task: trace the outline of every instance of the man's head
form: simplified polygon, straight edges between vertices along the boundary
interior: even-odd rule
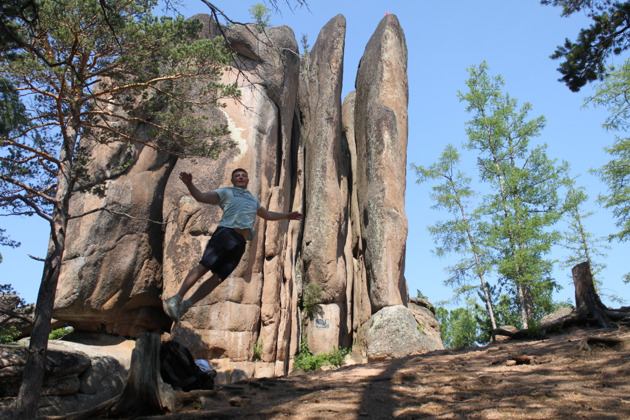
[[[247,171],[241,168],[236,168],[232,173],[231,181],[234,186],[239,188],[243,188],[246,189],[249,181],[248,175]]]

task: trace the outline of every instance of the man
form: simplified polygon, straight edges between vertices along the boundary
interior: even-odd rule
[[[189,173],[181,172],[179,176],[182,181],[187,187],[190,193],[198,202],[219,205],[223,211],[222,217],[217,228],[208,242],[201,261],[188,273],[177,294],[167,299],[164,303],[164,311],[177,323],[183,314],[194,304],[207,295],[229,276],[238,264],[245,250],[247,240],[252,240],[254,233],[253,229],[256,215],[266,220],[275,221],[284,219],[293,220],[300,220],[304,217],[299,212],[281,213],[268,211],[260,202],[247,188],[249,180],[247,172],[242,168],[233,170],[231,180],[233,187],[224,187],[210,192],[202,193],[193,183],[193,176]],[[189,299],[183,301],[186,292],[202,277],[210,270],[214,274],[196,290]]]

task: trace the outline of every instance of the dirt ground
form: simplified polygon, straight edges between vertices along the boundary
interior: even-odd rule
[[[390,361],[344,367],[336,370],[283,378],[255,380],[219,387],[214,390],[187,393],[190,398],[178,413],[160,417],[176,419],[202,418],[225,419],[249,418],[264,419],[387,419],[391,418],[478,419],[577,419],[582,418],[605,419],[630,419],[630,329],[574,329],[561,334],[534,341],[512,341],[471,348],[439,351]]]

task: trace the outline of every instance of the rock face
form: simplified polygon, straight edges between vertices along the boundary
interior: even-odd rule
[[[84,410],[109,399],[117,395],[122,389],[125,383],[127,375],[127,369],[116,359],[104,354],[89,356],[84,352],[76,350],[58,350],[57,342],[51,341],[51,349],[47,350],[46,371],[38,416],[57,415]],[[11,417],[11,405],[18,393],[21,382],[28,349],[24,346],[10,345],[1,345],[0,350],[0,410],[7,418]]]
[[[383,19],[370,39],[361,60],[357,74],[356,87],[354,135],[356,140],[357,156],[358,201],[361,223],[361,235],[365,243],[365,262],[373,313],[387,306],[406,304],[408,293],[404,276],[404,265],[407,222],[404,206],[406,180],[407,120],[408,89],[407,74],[407,52],[404,34],[396,17],[390,14]]]
[[[386,350],[387,342],[366,331],[367,325],[379,324],[372,316],[394,306],[414,332],[399,340],[411,340],[405,351],[414,353],[433,345],[418,343],[429,335],[419,333],[417,319],[408,308],[407,286],[403,275],[407,223],[404,208],[407,132],[407,86],[405,38],[396,16],[390,14],[382,20],[367,46],[357,76],[356,92],[351,92],[341,104],[345,18],[337,15],[323,28],[311,52],[300,58],[293,30],[287,27],[270,28],[260,35],[253,27],[237,26],[223,31],[237,55],[232,68],[224,73],[224,82],[237,82],[242,94],[238,101],[227,101],[226,107],[211,110],[208,124],[228,124],[235,146],[216,159],[177,160],[147,148],[134,148],[122,143],[84,144],[92,153],[88,169],[94,178],[105,180],[108,189],[104,198],[77,191],[71,206],[71,214],[87,213],[100,208],[117,211],[97,211],[69,224],[67,250],[59,282],[54,315],[79,330],[134,336],[145,329],[169,329],[170,323],[161,310],[161,300],[175,293],[188,271],[197,263],[221,216],[218,207],[196,203],[178,178],[179,171],[191,172],[198,188],[204,192],[228,185],[232,169],[247,168],[250,178],[249,189],[267,209],[278,212],[301,211],[304,221],[257,222],[242,261],[231,276],[203,300],[196,304],[170,332],[198,358],[210,359],[224,380],[287,374],[302,339],[315,354],[362,341],[367,348],[382,346],[379,354],[401,354]],[[315,312],[305,317],[301,310],[308,290],[319,289]],[[206,37],[217,33],[217,26],[206,16],[200,15]]]
[[[444,348],[441,336],[441,326],[435,315],[435,309],[431,303],[425,299],[415,298],[413,297],[409,299],[408,307],[415,319],[421,330],[421,333],[434,342],[434,345],[430,349],[442,349]]]
[[[16,339],[29,335],[32,329],[32,322],[28,322],[26,319],[32,320],[34,315],[34,304],[20,306],[20,297],[11,293],[0,293],[0,327],[13,332]],[[8,314],[12,313],[21,317],[15,317]]]
[[[309,347],[319,352],[327,351],[343,342],[347,345],[349,329],[346,307],[339,304],[346,302],[348,277],[347,268],[349,262],[345,250],[348,231],[350,162],[347,141],[342,132],[342,120],[341,97],[346,22],[344,16],[338,15],[325,25],[311,51],[303,61],[300,74],[299,107],[304,148],[304,162],[305,196],[303,233],[301,247],[303,282],[318,284],[322,292],[318,312],[323,317],[311,323],[308,331]]]
[[[15,340],[30,336],[33,327],[35,308],[35,304],[23,305],[19,296],[11,293],[0,293],[0,329],[3,329]],[[51,321],[51,331],[55,329],[65,327],[67,323],[53,319]]]
[[[403,357],[409,355],[420,354],[435,350],[443,349],[442,343],[437,343],[433,338],[426,335],[418,329],[418,324],[411,310],[402,305],[384,307],[374,315],[367,327],[366,339],[367,357],[369,362]]]
[[[95,141],[85,140],[81,146],[91,150],[88,169],[96,180],[105,180],[106,193],[104,197],[88,193],[75,194],[70,204],[70,215],[87,215],[69,221],[64,261],[55,304],[55,317],[71,324],[78,330],[98,331],[130,336],[149,328],[167,326],[170,321],[161,308],[163,236],[161,224],[164,189],[175,160],[148,147],[133,146],[123,143],[111,143],[101,144]],[[124,161],[132,163],[126,171],[122,169]]]
[[[303,63],[300,75],[299,105],[302,123],[301,130],[305,152],[304,164],[305,194],[307,198],[303,211],[308,216],[303,223],[302,257],[305,280],[319,285],[323,290],[322,303],[344,302],[346,291],[346,264],[344,250],[347,234],[350,163],[347,142],[342,134],[341,101],[344,44],[346,24],[344,16],[338,15],[323,28],[313,48]]]

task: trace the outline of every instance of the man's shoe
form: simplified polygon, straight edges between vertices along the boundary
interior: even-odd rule
[[[183,314],[182,298],[176,295],[169,298],[164,302],[163,307],[164,310],[173,321],[178,322]]]

